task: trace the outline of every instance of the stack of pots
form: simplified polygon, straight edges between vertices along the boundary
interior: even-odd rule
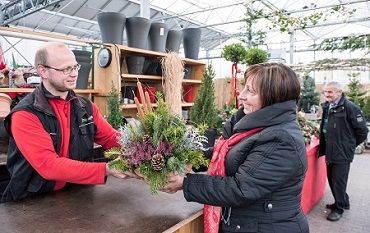
[[[198,60],[200,46],[201,36],[201,29],[199,28],[186,28],[182,30],[183,32],[183,43],[185,58],[194,59],[194,60]],[[186,65],[185,68],[185,74],[184,78],[190,78],[191,76],[192,71],[190,66]]]
[[[119,44],[123,44],[123,38],[124,28],[126,28],[127,42],[127,46],[135,48],[144,49],[161,52],[179,52],[181,41],[183,42],[185,57],[191,59],[198,60],[199,51],[201,36],[201,28],[187,28],[180,30],[169,30],[168,24],[161,22],[152,22],[148,19],[143,17],[130,17],[126,18],[123,14],[116,12],[102,12],[97,15],[97,18],[102,36],[102,41],[108,43]],[[141,56],[131,56],[126,58],[129,74],[143,74],[145,58]],[[191,74],[190,67],[184,67],[188,70],[187,74]]]
[[[126,26],[127,44],[130,47],[142,49],[147,49],[148,43],[148,37],[151,24],[150,20],[146,18],[142,17],[129,17],[126,22]],[[133,74],[142,74],[143,72],[145,57],[141,56],[130,56],[126,58],[128,73]]]
[[[92,65],[92,61],[91,54],[93,54],[89,51],[77,50],[72,50],[73,54],[74,53],[77,63],[78,63],[82,66],[81,67],[78,73],[78,77],[76,87],[76,89],[87,89],[90,72]]]

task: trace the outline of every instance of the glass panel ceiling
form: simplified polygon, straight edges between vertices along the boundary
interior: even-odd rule
[[[370,5],[369,1],[361,0],[356,0],[352,1],[346,0],[328,0],[324,1],[312,0],[291,0],[287,1],[277,0],[242,1],[232,0],[215,1],[209,0],[189,0],[173,1],[151,0],[150,4],[156,7],[175,14],[180,18],[187,18],[189,21],[198,22],[200,27],[208,27],[220,32],[223,35],[212,34],[212,40],[219,39],[224,39],[225,37],[234,38],[241,34],[243,36],[246,30],[246,23],[242,20],[246,18],[247,5],[254,11],[262,10],[266,14],[272,14],[271,12],[279,10],[292,17],[306,17],[315,13],[322,12],[326,17],[325,21],[321,19],[316,25],[308,24],[306,30],[296,30],[294,40],[298,42],[311,40],[311,43],[320,41],[325,38],[351,36],[370,33],[370,27],[369,14]],[[267,36],[266,43],[273,47],[273,44],[278,44],[279,48],[282,44],[289,43],[291,38],[289,34],[279,32],[279,27],[270,29],[272,24],[271,20],[259,19],[253,25],[253,31],[261,30],[267,32]],[[329,13],[332,8],[339,5],[343,6],[346,12],[351,12],[356,9],[353,15],[345,14]],[[210,46],[203,49],[215,49]],[[188,25],[182,25],[184,28]],[[221,40],[222,44],[225,41]]]

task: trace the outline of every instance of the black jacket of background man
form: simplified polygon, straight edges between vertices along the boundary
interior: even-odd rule
[[[321,129],[320,134],[319,156],[326,155],[326,162],[328,163],[343,164],[352,162],[355,150],[357,146],[366,140],[368,132],[366,121],[359,107],[349,100],[343,94],[337,106],[328,111],[329,107],[329,101],[322,104],[323,113],[320,127],[323,129],[324,119],[328,117],[327,132],[325,136]]]

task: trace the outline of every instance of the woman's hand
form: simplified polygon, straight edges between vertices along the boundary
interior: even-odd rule
[[[183,176],[176,175],[168,178],[169,184],[165,187],[161,189],[160,190],[160,191],[165,192],[171,194],[175,193],[183,188],[183,184],[184,178]]]

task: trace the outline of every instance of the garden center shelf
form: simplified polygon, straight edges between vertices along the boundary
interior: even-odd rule
[[[134,48],[122,45],[105,44],[102,46],[94,47],[93,56],[93,86],[101,91],[100,93],[93,96],[93,101],[99,108],[103,115],[108,115],[107,100],[112,87],[119,92],[120,98],[127,98],[124,90],[128,87],[134,89],[137,87],[137,83],[139,80],[143,87],[152,88],[162,93],[163,89],[162,85],[165,81],[161,75],[129,74],[127,66],[126,59],[132,56],[138,56],[145,57],[145,62],[160,62],[162,58],[166,56],[166,53]],[[178,93],[186,102],[181,103],[181,107],[185,110],[190,110],[193,105],[193,101],[198,92],[199,87],[202,82],[203,72],[206,66],[206,63],[196,60],[185,58],[181,58],[185,67],[188,71],[186,78],[182,78],[183,93]],[[111,62],[109,66],[103,67],[98,65],[98,56],[100,49],[106,49],[107,47],[111,53]],[[136,105],[131,102],[131,104],[125,104],[121,105],[122,112],[123,116],[128,116],[136,118],[137,114]],[[190,101],[184,98],[185,94],[188,94],[190,88],[193,95]],[[156,102],[151,105],[156,108]]]

